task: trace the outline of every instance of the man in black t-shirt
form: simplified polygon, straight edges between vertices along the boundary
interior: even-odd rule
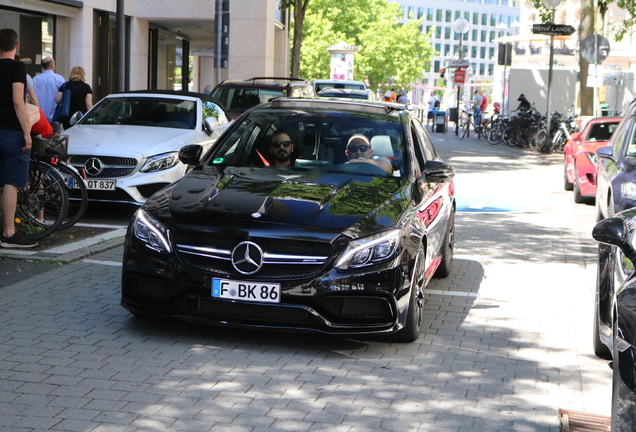
[[[26,186],[32,142],[27,117],[25,101],[26,69],[23,63],[14,60],[18,46],[18,34],[12,29],[0,29],[0,186],[2,186],[2,195],[0,199],[0,205],[2,209],[2,231],[0,235],[0,246],[9,248],[22,247],[31,247],[37,244],[25,238],[15,231],[15,218],[18,187]]]

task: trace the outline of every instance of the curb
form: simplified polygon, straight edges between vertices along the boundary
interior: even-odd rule
[[[123,245],[125,237],[126,229],[120,228],[89,238],[39,251],[31,251],[27,249],[0,249],[0,257],[15,259],[46,261],[53,261],[63,263],[71,263],[110,249]]]

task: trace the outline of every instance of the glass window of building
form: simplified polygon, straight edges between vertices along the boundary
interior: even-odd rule
[[[481,42],[486,42],[487,35],[487,31],[486,30],[482,30],[481,33]]]
[[[470,21],[470,12],[466,11],[463,14],[464,19],[466,19],[469,23]]]
[[[480,47],[480,57],[481,59],[485,59],[486,57],[486,47]]]
[[[490,26],[494,26],[493,27],[497,25],[497,16],[495,14],[491,14],[490,17]]]
[[[449,23],[452,22],[452,11],[450,10],[446,10],[445,13],[445,22]]]
[[[488,22],[488,15],[486,14],[482,14],[481,25],[486,26]]]
[[[495,54],[495,49],[494,47],[490,47],[489,50],[489,57],[487,57],[491,59],[494,58]]]
[[[473,16],[472,20],[472,24],[477,25],[479,24],[479,14],[475,12],[471,15]]]
[[[470,63],[470,69],[474,72],[472,73],[476,73],[477,71],[477,67],[476,63]]]
[[[441,45],[440,43],[436,43],[434,46],[436,52],[440,54],[441,56]]]
[[[458,53],[458,45],[454,45],[453,48],[453,56],[456,56]]]
[[[437,39],[441,39],[442,35],[442,28],[440,27],[436,27],[435,30],[435,36]]]
[[[456,20],[460,18],[461,18],[461,11],[455,11],[455,17],[454,19]]]
[[[438,22],[442,22],[443,20],[443,10],[439,9],[436,12],[436,21]]]
[[[449,56],[450,54],[450,44],[445,44],[444,47],[444,54],[445,56]]]
[[[448,40],[449,39],[451,38],[451,27],[445,27],[444,30],[444,38]]]
[[[435,62],[434,60],[434,72],[439,72],[440,66],[440,61],[436,60]]]
[[[484,75],[485,73],[485,65],[484,63],[480,63],[479,68],[479,73],[480,75]]]
[[[495,31],[490,31],[489,40],[489,42],[493,42],[493,41],[496,37]]]
[[[424,15],[424,8],[422,7],[418,7],[417,14],[417,19],[419,19],[423,17]]]
[[[477,58],[477,47],[473,46],[472,48],[471,46],[471,53],[470,57],[473,58]]]
[[[488,67],[488,75],[491,75],[491,77],[494,73],[494,64],[489,64]]]
[[[471,40],[475,42],[479,41],[478,40],[478,30],[474,29],[472,31],[472,35]]]
[[[428,25],[426,27],[426,31],[425,31],[427,34],[431,32],[431,30],[432,26]]]
[[[431,8],[427,8],[426,11],[426,20],[428,21],[432,21],[434,16],[434,10]]]

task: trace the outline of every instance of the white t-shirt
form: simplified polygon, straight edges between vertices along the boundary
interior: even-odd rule
[[[431,96],[431,97],[428,102],[428,111],[431,112],[435,110],[435,103],[437,102],[437,98],[435,96]]]

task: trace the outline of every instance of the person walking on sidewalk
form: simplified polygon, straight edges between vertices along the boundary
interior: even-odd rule
[[[15,54],[19,45],[17,31],[6,28],[0,30],[0,185],[2,185],[2,193],[0,200],[3,228],[0,234],[0,247],[32,247],[37,244],[25,238],[15,231],[15,216],[17,204],[18,187],[26,187],[30,157],[32,143],[25,101],[26,69],[24,64],[15,60]]]
[[[68,129],[71,126],[69,122],[71,117],[78,111],[83,114],[93,107],[92,98],[92,89],[85,81],[85,70],[80,66],[76,66],[71,69],[69,80],[64,87],[70,91],[70,104],[69,117],[63,119],[62,121],[64,129]],[[61,103],[63,96],[63,92],[60,88],[56,95],[55,100],[57,104]]]
[[[51,57],[45,57],[42,61],[43,72],[33,78],[34,85],[36,94],[40,104],[40,107],[45,114],[48,121],[51,123],[57,104],[55,99],[59,88],[64,84],[65,80],[61,75],[55,73],[55,60]]]

